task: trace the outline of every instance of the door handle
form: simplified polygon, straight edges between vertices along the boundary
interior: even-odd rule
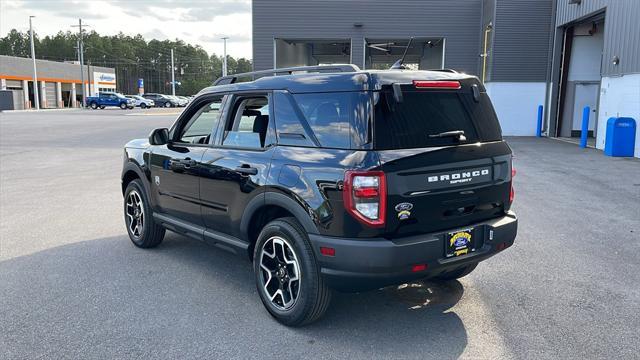
[[[170,169],[175,172],[182,172],[186,169],[185,168],[184,164],[179,160],[170,159],[168,164]]]
[[[182,172],[186,169],[188,169],[196,165],[196,161],[191,159],[186,158],[188,159],[177,159],[179,160],[173,159],[169,160],[169,168],[174,171],[177,172]]]
[[[252,167],[246,164],[241,165],[243,166],[237,167],[236,167],[235,171],[240,173],[244,175],[257,175],[258,173],[258,169],[254,167]]]
[[[188,158],[186,159],[180,160],[180,162],[184,167],[188,169],[189,168],[196,165],[196,161]]]

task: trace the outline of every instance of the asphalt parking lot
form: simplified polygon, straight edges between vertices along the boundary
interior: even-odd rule
[[[155,127],[171,125],[177,110],[143,110],[65,111],[30,113],[0,113],[0,358],[356,358],[535,358],[636,358],[640,312],[640,163],[639,159],[606,158],[601,152],[550,139],[514,138],[509,140],[516,154],[516,209],[521,222],[515,246],[480,265],[474,273],[459,281],[441,285],[427,281],[358,294],[337,294],[324,319],[307,327],[292,329],[281,326],[265,312],[256,292],[249,262],[207,245],[171,233],[159,248],[146,251],[134,247],[127,237],[122,214],[120,176],[123,143],[132,138],[144,137]]]

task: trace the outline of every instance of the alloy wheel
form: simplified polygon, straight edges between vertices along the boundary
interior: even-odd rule
[[[142,200],[140,194],[136,190],[132,190],[129,194],[127,198],[126,208],[126,212],[128,225],[130,232],[135,239],[139,239],[143,235],[144,223],[145,220],[144,215],[144,209]]]
[[[301,278],[300,267],[297,257],[292,247],[283,237],[273,236],[268,239],[263,245],[261,251],[259,260],[260,264],[260,277],[262,289],[275,307],[280,310],[287,310],[291,308],[297,300],[300,293]]]

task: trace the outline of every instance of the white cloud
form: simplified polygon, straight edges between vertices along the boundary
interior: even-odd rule
[[[51,35],[61,31],[78,31],[70,26],[76,24],[79,17],[90,26],[89,30],[93,30],[103,35],[112,35],[120,32],[130,35],[141,34],[148,40],[155,38],[159,40],[178,38],[194,45],[200,45],[210,53],[222,54],[223,49],[222,36],[230,36],[227,46],[228,54],[235,57],[251,58],[251,40],[252,24],[250,0],[233,1],[227,0],[95,0],[88,1],[69,0],[0,0],[0,35],[3,36],[13,28],[22,31],[28,30],[29,22],[29,15],[35,15],[34,29],[39,36]]]

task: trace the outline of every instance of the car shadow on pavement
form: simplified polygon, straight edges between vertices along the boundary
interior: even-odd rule
[[[454,311],[447,311],[462,298],[463,286],[457,281],[442,284],[423,281],[356,294],[336,293],[325,317],[317,322],[302,328],[286,328],[271,318],[261,304],[254,285],[251,263],[221,250],[168,232],[166,239],[158,248],[146,250],[135,248],[125,235],[68,244],[0,262],[0,324],[0,343],[10,344],[9,352],[25,357],[66,355],[70,357],[92,355],[114,356],[135,353],[152,356],[160,355],[155,347],[140,349],[141,344],[162,346],[158,333],[170,336],[172,345],[191,347],[200,342],[203,349],[214,345],[218,354],[225,349],[211,339],[224,339],[231,352],[245,345],[246,339],[229,335],[255,329],[256,336],[300,343],[302,351],[330,347],[334,350],[373,352],[386,357],[434,356],[440,358],[457,358],[467,346],[467,336],[464,324]],[[94,344],[91,348],[75,354],[77,344]]]

